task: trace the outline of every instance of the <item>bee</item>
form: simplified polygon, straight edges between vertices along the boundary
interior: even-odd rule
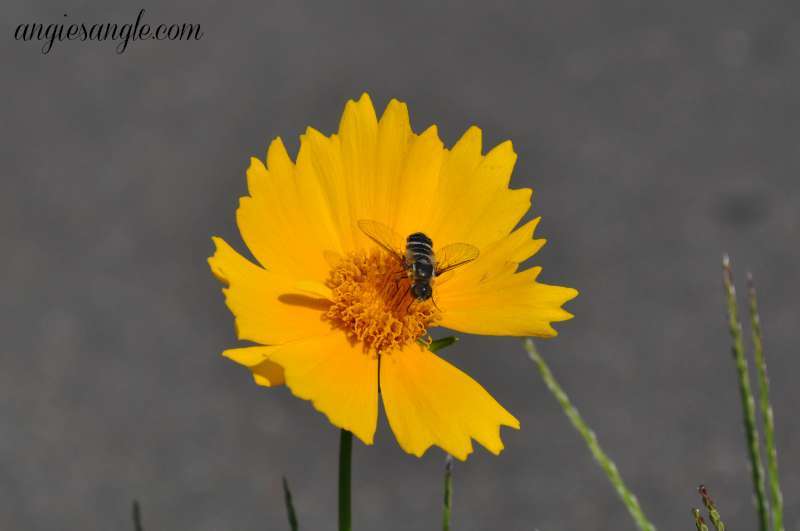
[[[390,228],[380,222],[369,220],[359,220],[357,224],[360,230],[368,237],[396,258],[401,265],[405,274],[411,281],[409,292],[413,298],[419,301],[424,301],[432,298],[432,282],[434,278],[474,260],[479,256],[479,249],[471,244],[463,243],[452,243],[434,251],[432,239],[422,232],[414,232],[404,239]]]

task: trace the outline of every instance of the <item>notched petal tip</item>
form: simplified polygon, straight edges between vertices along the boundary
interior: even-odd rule
[[[249,367],[253,367],[260,364],[267,359],[268,347],[245,347],[241,348],[226,349],[222,352],[222,356],[242,365]]]
[[[512,158],[515,162],[517,158],[517,154],[514,150],[512,141],[508,139],[498,144],[489,151],[486,155],[487,159],[490,155],[500,157],[507,157]]]
[[[320,405],[319,401],[300,394],[296,392],[291,383],[287,383],[287,385],[294,396],[301,399],[309,401],[314,409],[318,412],[324,415],[330,424],[337,428],[349,431],[359,440],[367,446],[372,446],[374,443],[374,435],[377,427],[377,423],[370,433],[360,429],[357,429],[350,423],[343,421],[328,411],[326,406]]]
[[[377,359],[366,356],[360,349],[353,347],[342,333],[334,332],[324,336],[305,339],[279,346],[270,355],[270,360],[283,367],[287,385],[294,396],[309,401],[316,410],[324,414],[330,423],[337,427],[348,430],[367,445],[373,444],[377,421],[378,392],[377,387]]]
[[[445,450],[447,454],[457,459],[462,462],[466,461],[468,457],[474,453],[474,449],[471,444],[468,451],[456,453],[450,452]],[[489,450],[489,451],[494,454],[498,456],[499,452],[496,453]]]
[[[566,295],[564,302],[567,302],[575,298],[579,295],[579,291],[575,288],[567,287],[562,288],[567,292]]]
[[[289,174],[291,173],[294,164],[289,154],[281,137],[276,137],[269,145],[266,155],[266,165],[269,169]]]
[[[214,254],[206,259],[214,277],[226,287],[228,287],[230,283],[229,278],[222,265],[222,259],[221,255],[229,248],[228,244],[220,237],[216,236],[212,236],[212,241],[214,245]]]
[[[358,100],[357,100],[353,103],[363,104],[367,104],[372,107],[372,100],[368,92],[364,91],[365,92],[362,92]],[[349,100],[352,101],[354,100]]]
[[[471,125],[463,134],[454,145],[451,151],[456,152],[461,150],[476,151],[479,156],[482,152],[482,131],[477,125]]]
[[[439,141],[441,145],[441,140],[439,139],[438,130],[438,125],[432,124],[425,129],[419,136],[427,139],[427,138],[431,137]]]
[[[402,101],[395,98],[392,98],[389,102],[384,112],[384,115],[391,110],[395,112],[400,112],[406,114],[408,113],[408,108],[406,103]]]
[[[508,427],[512,429],[519,430],[521,429],[521,425],[519,420],[515,417],[509,413],[509,418],[505,421],[501,422],[501,425]]]
[[[401,448],[407,452],[419,457],[431,446],[437,446],[461,461],[465,460],[473,451],[473,440],[496,455],[504,448],[500,436],[500,427],[505,425],[519,429],[518,420],[502,407],[483,387],[468,375],[438,356],[416,345],[410,345],[399,354],[388,356],[381,366],[381,380],[383,404],[391,427]]]
[[[392,99],[386,107],[379,121],[380,136],[384,137],[384,142],[390,140],[390,146],[384,146],[384,150],[388,148],[393,151],[398,147],[392,144],[397,142],[397,140],[392,141],[393,135],[400,135],[404,142],[408,142],[406,135],[413,133],[410,124],[410,117],[406,104],[396,99]],[[401,155],[399,158],[401,160],[405,157]]]
[[[377,117],[372,100],[368,93],[364,91],[358,100],[349,100],[346,104],[340,120],[339,129],[339,135],[343,135],[352,126],[356,124],[360,124],[369,128],[374,128],[377,124]]]
[[[266,169],[262,161],[258,158],[254,156],[250,156],[250,163],[248,167],[248,172],[257,170]]]

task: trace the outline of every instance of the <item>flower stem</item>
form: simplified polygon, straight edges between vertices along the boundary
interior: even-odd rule
[[[452,456],[448,454],[445,463],[444,488],[443,515],[443,531],[449,531],[450,529],[451,512],[452,502],[452,476],[453,460]]]
[[[760,531],[768,531],[769,527],[768,511],[765,492],[764,471],[760,453],[760,446],[755,417],[755,403],[750,383],[750,376],[747,360],[745,356],[742,335],[742,327],[739,320],[735,289],[730,261],[727,255],[723,257],[723,282],[727,298],[728,316],[728,321],[732,343],[731,351],[736,364],[739,380],[740,397],[744,420],[747,445],[751,466],[752,478],[756,499],[760,527]]]
[[[551,372],[548,366],[537,350],[532,340],[526,338],[525,347],[531,359],[536,363],[543,380],[560,405],[575,429],[579,432],[596,461],[604,471],[615,490],[624,503],[639,529],[643,531],[656,531],[655,527],[647,518],[643,512],[636,497],[625,485],[615,464],[601,448],[595,434],[589,427],[575,408]]]
[[[342,429],[340,435],[339,474],[339,531],[351,531],[351,465],[352,443],[352,435],[349,431]]]

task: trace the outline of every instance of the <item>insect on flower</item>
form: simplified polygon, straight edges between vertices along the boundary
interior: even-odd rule
[[[358,220],[358,226],[365,234],[391,254],[396,257],[404,272],[412,282],[408,290],[409,294],[418,301],[433,300],[433,292],[431,284],[435,277],[441,276],[447,272],[475,260],[479,255],[479,249],[473,245],[461,242],[448,245],[438,250],[434,253],[432,240],[425,234],[421,232],[412,233],[405,240],[405,252],[401,246],[402,238],[390,228],[380,222],[369,220]]]
[[[541,267],[521,268],[545,243],[533,236],[539,218],[519,224],[530,207],[531,190],[508,187],[516,156],[509,140],[483,154],[481,130],[471,126],[452,148],[445,148],[434,125],[419,134],[412,130],[406,105],[393,99],[379,119],[368,95],[346,104],[337,133],[328,136],[310,127],[301,135],[299,152],[292,159],[280,138],[271,142],[264,161],[253,157],[247,172],[248,195],[240,199],[237,217],[239,232],[256,261],[248,260],[219,237],[213,238],[216,249],[209,262],[212,272],[223,284],[226,303],[235,317],[237,338],[252,343],[223,351],[223,355],[246,367],[260,387],[287,386],[295,396],[309,401],[336,426],[349,431],[367,445],[373,443],[380,404],[401,448],[419,457],[434,444],[462,461],[473,451],[473,439],[496,455],[503,449],[500,426],[519,428],[519,422],[475,380],[419,343],[433,326],[480,335],[554,337],[553,323],[573,317],[561,307],[578,293],[572,288],[540,283]]]

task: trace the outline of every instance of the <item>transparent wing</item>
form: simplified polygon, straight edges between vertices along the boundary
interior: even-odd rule
[[[463,243],[453,243],[442,248],[436,251],[436,276],[441,275],[451,270],[464,265],[476,259],[479,255],[479,249],[471,244]]]
[[[404,259],[404,250],[405,239],[387,226],[379,222],[371,220],[358,220],[357,224],[360,230],[367,236],[387,251],[395,256],[402,262]]]

